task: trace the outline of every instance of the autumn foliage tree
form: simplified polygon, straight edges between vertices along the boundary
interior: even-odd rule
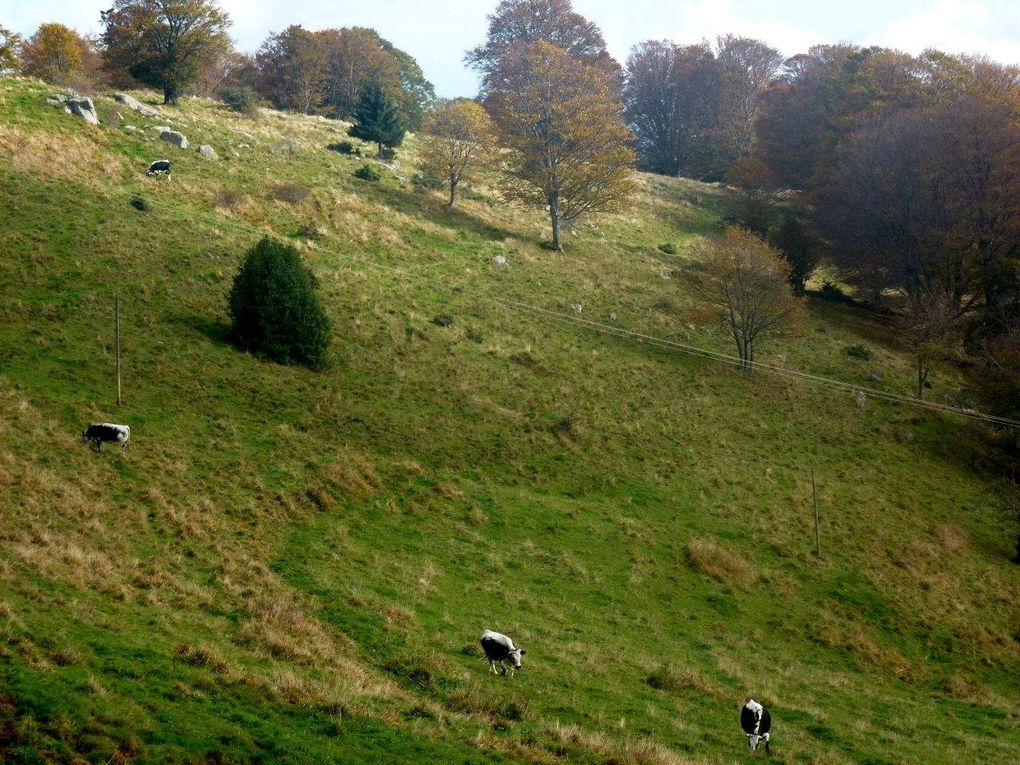
[[[570,0],[502,0],[490,16],[486,41],[466,54],[465,61],[482,75],[481,92],[485,97],[498,83],[507,58],[519,56],[519,49],[542,40],[559,48],[572,58],[600,68],[614,78],[619,72],[619,66],[609,54],[602,34],[597,25],[575,12]]]
[[[634,160],[630,134],[621,118],[621,107],[605,69],[577,59],[550,43],[541,41],[516,50],[503,64],[494,77],[488,98],[503,146],[512,151],[506,161],[507,181],[504,188],[509,198],[548,209],[552,228],[551,248],[562,251],[561,227],[589,214],[616,210],[626,202],[633,188],[632,171]]]
[[[449,190],[449,207],[454,207],[458,185],[492,163],[496,148],[495,125],[485,109],[477,102],[467,99],[442,100],[436,104],[424,121],[419,142],[419,154],[425,176],[444,180]]]
[[[22,73],[28,76],[36,77],[50,83],[63,85],[82,66],[87,44],[86,40],[71,28],[58,23],[45,23],[23,44],[21,52],[21,65]]]
[[[325,49],[321,46],[317,34],[297,25],[292,25],[278,33],[270,35],[256,54],[256,62],[261,74],[260,89],[273,103],[277,108],[292,110],[307,114],[320,104],[325,95],[328,70],[328,62]]]
[[[115,0],[112,8],[101,15],[104,31],[102,36],[107,66],[114,71],[125,71],[138,81],[163,90],[165,104],[176,104],[184,89],[195,81],[201,69],[211,65],[230,46],[226,31],[230,23],[229,17],[214,0]]]
[[[790,266],[777,251],[751,232],[734,226],[727,230],[721,240],[703,248],[704,275],[696,287],[703,300],[718,309],[721,322],[736,344],[741,366],[746,371],[753,372],[755,360],[756,343],[785,329],[800,316],[803,310],[801,301],[793,295],[790,283]]]
[[[19,69],[21,52],[23,42],[21,36],[14,32],[0,25],[0,72],[15,70]]]

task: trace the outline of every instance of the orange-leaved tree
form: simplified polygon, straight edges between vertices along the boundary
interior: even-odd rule
[[[630,133],[622,119],[622,108],[611,79],[604,68],[577,59],[550,43],[539,41],[515,49],[505,57],[492,82],[487,101],[497,125],[502,145],[511,150],[506,162],[507,179],[505,190],[508,198],[549,209],[552,231],[552,249],[562,251],[561,226],[588,214],[612,211],[624,206],[633,189],[632,169],[635,159]]]
[[[450,191],[448,205],[451,209],[455,205],[457,186],[493,162],[496,151],[495,127],[491,118],[481,105],[472,100],[460,98],[438,101],[423,122],[419,153],[424,175],[444,182]]]
[[[791,267],[778,252],[750,231],[737,227],[727,229],[722,239],[703,248],[704,274],[697,287],[701,298],[718,309],[721,321],[737,345],[741,367],[748,372],[754,371],[755,343],[765,337],[780,332],[800,317],[803,311],[802,301],[795,296],[789,281]]]
[[[81,67],[86,41],[72,29],[60,23],[43,23],[37,30],[22,46],[21,55],[21,66],[23,74],[41,79],[49,83],[64,85],[71,74]]]

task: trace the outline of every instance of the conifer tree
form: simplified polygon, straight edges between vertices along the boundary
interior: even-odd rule
[[[394,148],[401,144],[406,131],[399,116],[399,106],[380,85],[373,83],[365,87],[354,112],[355,124],[348,133],[355,138],[377,143],[380,155],[383,153],[383,147]]]

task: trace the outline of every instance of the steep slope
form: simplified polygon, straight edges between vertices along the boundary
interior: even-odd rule
[[[1012,563],[1000,485],[971,468],[981,433],[954,419],[763,374],[749,377],[723,364],[614,336],[568,320],[583,319],[728,353],[723,334],[703,324],[688,285],[699,264],[690,244],[719,230],[720,189],[644,175],[634,210],[574,233],[565,256],[542,250],[543,216],[505,206],[491,187],[474,188],[454,214],[413,186],[413,140],[377,185],[352,178],[361,161],[325,150],[343,131],[336,123],[274,113],[249,121],[215,104],[194,100],[161,118],[221,154],[216,163],[158,141],[143,120],[125,117],[137,130],[91,127],[44,104],[45,86],[0,78],[0,754],[10,761],[235,762],[732,762],[744,756],[736,711],[749,694],[773,709],[775,762],[1005,762],[1016,756],[1020,575]],[[242,255],[265,231],[293,239],[316,272],[335,332],[332,368],[322,374],[260,362],[226,343],[225,296]],[[876,371],[889,391],[910,392],[910,363],[877,320],[814,302],[806,329],[766,349],[781,364],[862,384]],[[487,676],[476,640],[485,626],[509,633],[529,652],[514,680]],[[87,451],[76,438],[90,419],[127,422],[135,443],[126,453]],[[112,305],[123,299],[124,405],[114,404]],[[147,162],[167,155],[176,163],[172,182],[143,177]],[[823,556],[815,556],[810,470],[817,475]],[[847,345],[864,342],[875,352],[869,363],[845,355]],[[958,379],[938,379],[933,398],[952,397]]]

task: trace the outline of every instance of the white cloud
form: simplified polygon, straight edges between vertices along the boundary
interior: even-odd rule
[[[1020,63],[1020,6],[992,7],[991,3],[969,0],[941,0],[932,7],[894,22],[875,36],[874,43],[900,49],[915,54],[930,46],[951,53],[980,53],[1004,63]]]

